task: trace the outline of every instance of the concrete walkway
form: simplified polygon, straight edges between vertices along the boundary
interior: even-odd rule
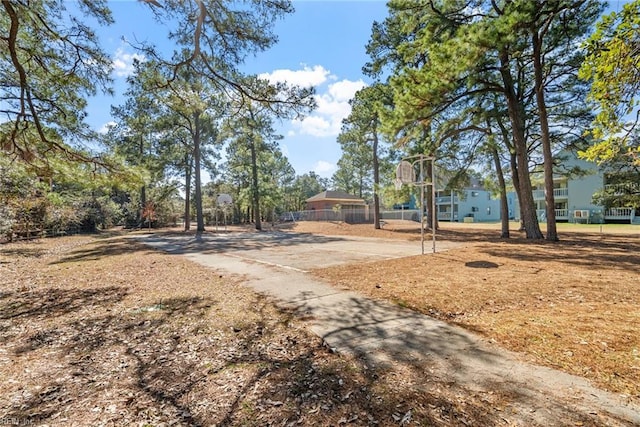
[[[584,379],[546,368],[523,363],[516,356],[460,328],[385,302],[369,299],[353,292],[337,289],[307,274],[307,268],[355,261],[400,257],[420,253],[420,242],[402,242],[377,239],[328,237],[282,233],[231,233],[218,235],[206,233],[200,240],[190,236],[173,236],[151,235],[138,237],[142,242],[169,253],[182,255],[197,263],[232,274],[245,275],[245,283],[257,291],[273,297],[280,306],[295,310],[301,316],[312,319],[309,327],[337,352],[347,352],[363,356],[373,365],[402,363],[429,367],[429,374],[476,392],[493,392],[498,390],[511,398],[509,418],[521,425],[564,425],[569,415],[577,413],[599,425],[640,425],[640,408],[625,401],[623,397],[594,388]],[[450,249],[454,245],[440,241],[437,251]]]

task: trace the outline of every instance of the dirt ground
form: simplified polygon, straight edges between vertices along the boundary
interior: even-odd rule
[[[464,245],[453,251],[431,254],[431,231],[425,234],[427,255],[372,263],[316,269],[313,273],[337,286],[354,290],[378,299],[386,299],[478,333],[523,356],[525,360],[587,378],[603,389],[626,395],[631,400],[640,401],[640,227],[628,225],[591,225],[559,224],[560,242],[533,242],[525,239],[514,223],[509,240],[500,239],[500,224],[476,224],[442,223],[436,234],[436,248],[438,239],[458,241]],[[294,230],[324,234],[356,234],[374,237],[420,239],[419,226],[405,221],[388,221],[380,231],[369,225],[351,225],[340,223],[298,223]]]
[[[372,369],[356,358],[333,353],[297,319],[241,285],[241,278],[223,276],[181,258],[161,253],[110,233],[0,245],[0,420],[2,424],[151,426],[162,425],[324,426],[355,425],[519,425],[509,413],[504,396],[462,390],[423,369]],[[382,262],[316,270],[314,274],[377,298],[385,298],[484,334],[529,360],[585,376],[600,386],[637,401],[640,397],[640,343],[638,339],[640,250],[638,234],[561,232],[561,243],[527,242],[517,237],[501,242],[495,230],[450,225],[438,230],[438,238],[465,242],[460,250]],[[413,224],[388,223],[382,231],[363,226],[299,223],[295,229],[305,232],[366,235],[415,240],[419,245],[420,234]],[[558,421],[558,425],[612,425],[597,414]]]

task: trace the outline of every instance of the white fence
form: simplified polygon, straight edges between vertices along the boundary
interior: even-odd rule
[[[351,223],[373,223],[373,208],[343,208],[339,210],[326,209],[322,210],[310,210],[291,212],[284,212],[279,217],[279,222],[312,221],[337,221]],[[419,221],[419,210],[386,210],[380,212],[380,219],[387,220],[408,220]]]
[[[419,219],[420,211],[415,209],[411,210],[404,209],[406,210],[393,210],[381,211],[381,219],[392,220],[409,220],[418,221]]]
[[[346,208],[342,208],[337,210],[329,209],[321,209],[292,212],[286,212],[281,214],[279,218],[281,222],[296,221],[335,221],[351,223],[364,223],[373,221],[373,214],[366,208]]]

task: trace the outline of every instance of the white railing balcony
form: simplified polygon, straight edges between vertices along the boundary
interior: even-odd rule
[[[605,211],[605,218],[610,219],[630,219],[634,210],[633,208],[629,207],[619,207],[617,208],[610,208]]]
[[[565,188],[555,188],[553,191],[554,198],[558,198],[560,199],[564,198],[568,198],[568,188],[564,187]],[[533,190],[533,196],[534,200],[544,200],[545,198],[545,190]]]
[[[568,188],[564,187],[566,188],[558,188],[554,189],[554,198],[568,198]]]
[[[533,196],[534,200],[544,200],[545,198],[545,191],[543,190],[533,190]]]
[[[631,193],[640,191],[640,184],[633,182],[627,182],[629,183],[609,184],[605,185],[605,191],[612,192],[617,195]]]
[[[555,215],[556,219],[564,220],[569,218],[569,213],[568,209],[555,209]],[[546,210],[542,209],[538,209],[540,210],[536,210],[536,212],[537,216],[540,221],[547,221]]]

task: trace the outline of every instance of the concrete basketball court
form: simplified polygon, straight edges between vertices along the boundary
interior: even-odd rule
[[[367,263],[422,254],[422,243],[419,239],[411,241],[347,236],[325,236],[300,233],[276,232],[208,232],[197,238],[192,235],[147,235],[143,241],[148,244],[168,252],[187,254],[192,253],[219,254],[249,262],[254,262],[283,269],[306,272],[312,269],[359,262]],[[440,242],[436,238],[435,247],[437,252],[447,250],[459,244],[444,241]],[[432,235],[425,235],[424,248],[425,256],[433,252]]]
[[[216,233],[208,232],[198,237],[185,233],[136,235],[131,237],[170,254],[182,256],[214,270],[218,274],[223,272],[241,276],[242,282],[262,294],[272,297],[277,305],[291,310],[309,323],[309,328],[335,350],[360,355],[374,364],[392,363],[429,368],[432,374],[480,393],[499,391],[510,398],[509,417],[517,425],[557,425],[558,421],[577,413],[598,421],[595,425],[640,425],[640,408],[615,395],[596,388],[582,378],[551,369],[524,363],[517,356],[466,330],[384,301],[373,300],[348,290],[336,288],[308,274],[310,269],[349,263],[364,263],[422,254],[421,242],[346,236],[328,236],[283,232],[242,232]],[[449,250],[460,243],[436,242],[436,251]],[[432,241],[425,241],[425,258],[432,254]]]

